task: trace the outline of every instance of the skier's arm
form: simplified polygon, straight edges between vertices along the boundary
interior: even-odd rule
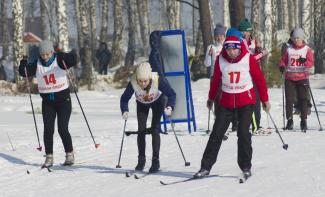
[[[36,72],[37,65],[37,61],[29,63],[28,64],[27,58],[23,58],[20,62],[19,68],[18,71],[20,76],[25,77],[26,77],[25,68],[26,68],[27,73],[28,77],[30,77],[35,76]]]
[[[66,66],[68,70],[70,68],[77,65],[77,55],[75,51],[73,50],[68,53],[60,52],[59,52],[55,55],[57,55],[57,61],[60,68],[65,70],[66,68],[64,67]],[[65,65],[64,64],[65,62]]]
[[[210,82],[210,87],[209,94],[208,96],[209,100],[215,100],[219,87],[220,89],[221,76],[222,74],[220,70],[219,59],[220,56],[218,56],[216,61],[215,64],[215,68],[213,76],[213,78]]]
[[[261,102],[265,103],[266,102],[268,101],[268,95],[266,81],[262,72],[257,62],[253,56],[250,56],[250,61],[249,59],[250,65],[250,72],[253,82],[257,87]]]
[[[134,90],[131,84],[131,82],[129,82],[126,89],[125,90],[121,97],[120,102],[120,107],[122,114],[129,111],[128,104],[128,103],[134,92]]]
[[[176,94],[174,90],[173,90],[168,82],[164,77],[160,77],[159,80],[159,85],[158,89],[165,95],[168,97],[167,106],[173,107],[171,108],[174,109],[176,101]]]

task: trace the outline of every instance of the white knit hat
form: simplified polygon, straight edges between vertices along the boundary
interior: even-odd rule
[[[150,64],[147,62],[142,62],[144,63],[140,63],[137,67],[136,72],[136,78],[139,79],[151,79],[152,77],[152,70]]]
[[[39,45],[39,53],[42,54],[49,52],[54,52],[54,50],[53,43],[49,40],[46,40],[42,41]]]
[[[293,32],[293,33],[292,37],[295,38],[305,39],[304,38],[304,33],[302,29],[300,28],[295,28]]]

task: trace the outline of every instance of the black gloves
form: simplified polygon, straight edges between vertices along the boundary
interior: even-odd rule
[[[207,107],[210,111],[212,109],[213,105],[213,101],[211,100],[207,100]]]
[[[279,70],[282,74],[285,70],[285,67],[279,67]]]
[[[307,59],[302,57],[301,57],[298,59],[301,64],[305,63]]]
[[[27,58],[26,60],[25,58],[20,61],[20,66],[25,67],[27,66]]]

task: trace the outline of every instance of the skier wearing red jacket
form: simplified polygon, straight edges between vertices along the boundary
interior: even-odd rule
[[[207,102],[207,106],[210,110],[219,88],[221,88],[221,94],[219,102],[220,107],[216,113],[216,117],[212,131],[201,161],[201,169],[193,177],[198,178],[208,175],[213,165],[216,161],[223,137],[228,128],[234,114],[237,113],[239,122],[237,131],[238,141],[238,165],[245,175],[250,176],[251,172],[252,149],[251,134],[249,130],[256,101],[256,97],[253,83],[255,83],[261,99],[265,111],[269,113],[270,107],[268,96],[266,82],[258,64],[253,55],[249,53],[243,42],[239,40],[236,36],[229,36],[225,41],[221,53],[216,60],[213,78],[210,84],[209,97]],[[221,86],[217,85],[221,82]]]

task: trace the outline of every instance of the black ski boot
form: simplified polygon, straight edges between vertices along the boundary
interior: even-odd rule
[[[210,171],[209,171],[205,169],[201,168],[198,172],[193,175],[193,178],[198,179],[203,177],[209,175]]]
[[[136,171],[143,171],[143,170],[145,166],[146,161],[146,157],[144,156],[138,156],[138,163],[136,167],[135,168]]]
[[[292,119],[288,119],[287,122],[287,124],[285,128],[287,130],[293,130],[293,124],[294,124]]]
[[[302,119],[300,123],[301,131],[305,133],[306,133],[307,127],[307,123],[306,119]]]
[[[155,173],[159,171],[160,165],[159,158],[153,158],[152,160],[152,164],[149,170],[149,173]]]

